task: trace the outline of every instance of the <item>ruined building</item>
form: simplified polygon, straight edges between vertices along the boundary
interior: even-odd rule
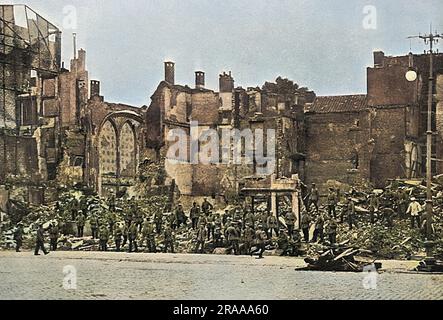
[[[86,52],[80,49],[71,61],[69,70],[61,65],[61,32],[52,24],[28,7],[20,5],[0,5],[0,205],[3,210],[8,198],[39,203],[51,197],[57,187],[81,184],[92,187],[98,191],[105,189],[117,189],[123,186],[131,186],[134,182],[139,155],[143,146],[141,137],[145,121],[144,113],[146,109],[117,104],[106,103],[100,95],[100,83],[92,80],[90,91],[88,75],[86,68]]]
[[[39,202],[51,199],[58,187],[80,184],[90,187],[103,195],[133,187],[137,179],[139,162],[155,161],[164,163],[166,185],[175,185],[183,201],[187,203],[198,197],[210,196],[220,201],[228,201],[239,195],[267,199],[275,212],[280,196],[298,197],[299,179],[307,184],[316,182],[324,193],[328,179],[350,184],[366,181],[382,188],[388,179],[422,177],[425,171],[425,143],[429,60],[427,55],[385,56],[383,52],[374,52],[374,65],[367,69],[367,94],[317,97],[314,93],[286,79],[279,78],[273,83],[266,83],[260,87],[243,88],[236,86],[232,72],[219,74],[219,89],[215,91],[205,87],[205,72],[195,72],[195,84],[191,86],[175,84],[175,63],[166,61],[164,77],[151,97],[150,105],[141,107],[106,102],[100,91],[100,81],[89,80],[84,49],[76,51],[68,69],[61,65],[61,31],[27,6],[0,5],[0,206],[3,210],[8,199]],[[210,164],[192,163],[193,156],[209,157],[204,142],[195,150],[189,147],[181,162],[164,161],[174,141],[169,139],[176,129],[197,135],[210,127],[221,133],[226,129],[257,131],[275,129],[275,167],[271,174],[260,174],[263,164],[249,163],[219,162],[223,155],[233,153],[234,143],[217,141],[219,149],[209,153]],[[436,54],[435,59],[436,78],[433,120],[435,159],[443,159],[443,54]],[[404,74],[411,69],[417,70],[418,79],[408,83]],[[443,173],[443,161],[434,161],[433,173]],[[248,149],[257,147],[243,144],[240,153],[245,158]],[[197,134],[192,132],[195,122]],[[208,142],[219,137],[208,137]]]
[[[402,178],[415,178],[424,177],[426,170],[426,141],[429,67],[429,55],[412,55],[389,57],[382,52],[374,52],[374,66],[367,69],[367,94],[340,96],[317,97],[312,104],[308,104],[305,115],[307,156],[306,165],[306,179],[308,183],[316,182],[324,187],[328,179],[350,184],[363,181],[369,182],[378,187],[384,187],[389,179]],[[434,98],[432,126],[435,133],[433,143],[433,158],[443,159],[443,121],[441,109],[442,101]],[[434,70],[438,84],[435,91],[437,97],[442,95],[443,53],[434,56]],[[412,68],[419,75],[415,81],[409,82],[404,75]],[[441,174],[443,169],[441,161],[433,161],[433,174]]]

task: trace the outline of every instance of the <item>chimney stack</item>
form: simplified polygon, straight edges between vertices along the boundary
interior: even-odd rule
[[[205,73],[202,71],[196,71],[195,74],[195,86],[197,89],[201,89],[205,87]]]
[[[384,61],[385,55],[383,51],[374,51],[374,67],[383,67],[384,63]]]
[[[226,74],[224,71],[219,77],[219,91],[222,92],[232,92],[234,88],[234,80],[230,70],[229,74]]]
[[[92,98],[98,96],[100,96],[100,81],[95,80],[91,80],[90,85],[90,91],[91,89],[90,97]]]
[[[165,61],[165,81],[170,84],[174,85],[175,83],[175,63],[171,61],[167,61],[166,63]]]

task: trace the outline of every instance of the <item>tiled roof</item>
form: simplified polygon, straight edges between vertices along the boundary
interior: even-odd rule
[[[314,102],[306,105],[306,111],[312,113],[333,113],[354,112],[366,109],[367,107],[367,95],[345,95],[341,96],[320,96],[315,98]]]

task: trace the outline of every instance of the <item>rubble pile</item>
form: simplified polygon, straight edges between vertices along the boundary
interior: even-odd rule
[[[305,258],[305,262],[309,265],[308,266],[299,270],[333,271],[352,272],[362,272],[365,266],[375,265],[376,269],[380,269],[382,265],[373,261],[364,258],[365,251],[348,245],[350,241],[346,241],[339,244],[331,246],[325,249],[320,250],[314,257]],[[361,255],[360,258],[356,256]]]

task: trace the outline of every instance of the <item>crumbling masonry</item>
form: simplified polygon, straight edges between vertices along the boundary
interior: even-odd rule
[[[26,6],[1,5],[0,11],[0,208],[6,211],[9,198],[38,203],[51,200],[60,186],[85,185],[104,195],[126,188],[130,193],[137,179],[139,162],[163,160],[170,145],[166,138],[175,127],[189,130],[191,122],[197,121],[200,129],[276,129],[276,167],[273,175],[261,176],[257,174],[257,165],[165,163],[166,178],[162,183],[176,186],[181,199],[186,205],[198,197],[210,196],[221,202],[228,202],[239,195],[246,196],[254,203],[255,199],[265,199],[276,212],[280,196],[291,196],[294,208],[298,206],[300,183],[317,183],[323,193],[328,180],[348,184],[367,182],[382,188],[388,179],[422,177],[424,172],[428,60],[426,55],[411,55],[387,58],[382,52],[374,52],[374,66],[367,69],[368,93],[346,96],[316,97],[315,93],[286,79],[278,78],[275,83],[266,83],[260,87],[247,88],[237,87],[231,72],[220,74],[218,93],[205,87],[205,72],[197,71],[193,88],[175,83],[175,63],[166,61],[164,79],[153,94],[149,106],[138,107],[106,102],[100,91],[100,82],[89,79],[85,66],[86,52],[80,49],[67,69],[61,65],[60,30]],[[434,114],[434,158],[443,159],[443,54],[437,54],[435,59],[436,79]],[[420,75],[415,82],[408,82],[404,75],[411,67]],[[435,174],[443,173],[443,161],[436,161],[433,170]]]

